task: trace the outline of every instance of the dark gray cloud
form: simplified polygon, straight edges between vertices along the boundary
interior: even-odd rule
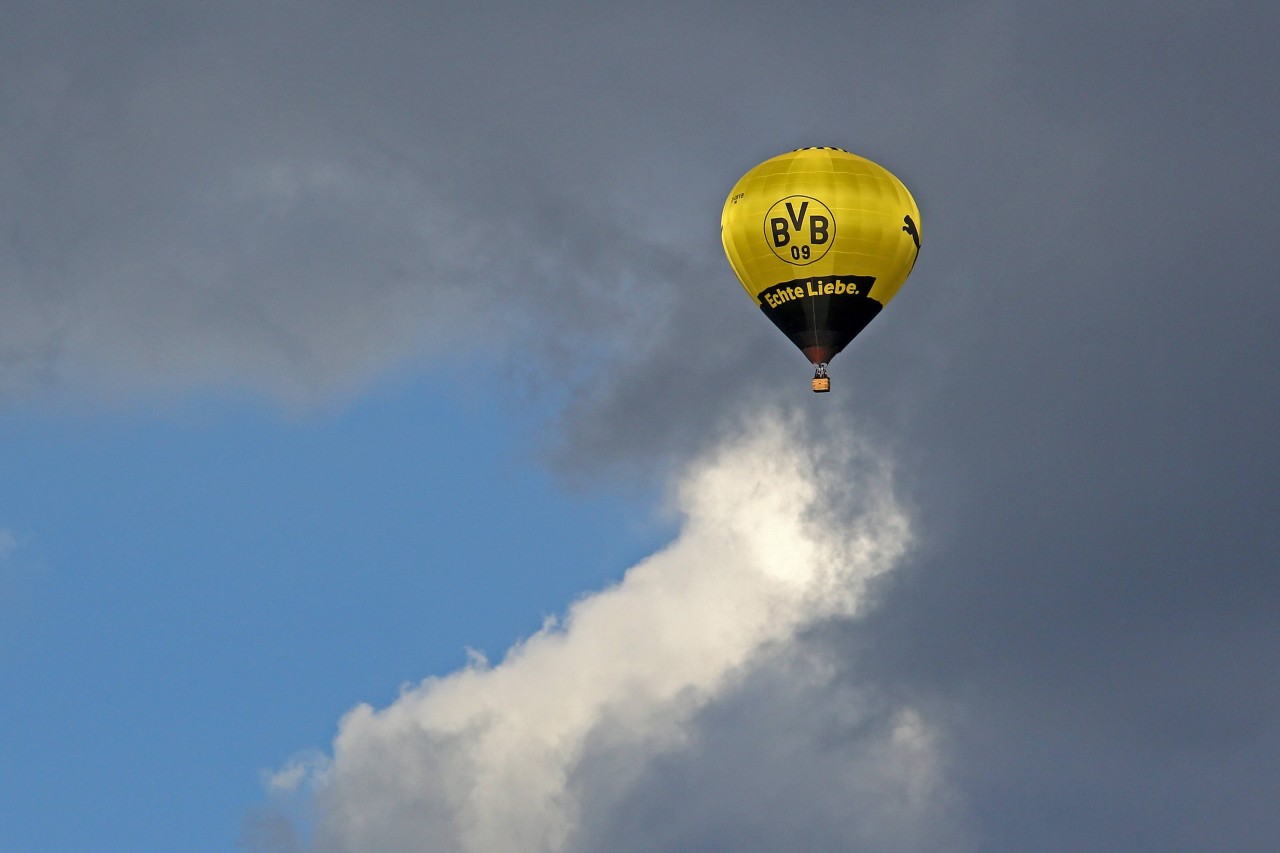
[[[755,661],[740,683],[695,718],[682,749],[651,757],[637,771],[635,750],[609,748],[610,728],[600,726],[575,774],[573,789],[581,800],[582,826],[568,848],[575,851],[759,851],[914,851],[974,849],[974,839],[939,766],[935,737],[914,710],[892,705],[881,695],[831,680],[833,647],[803,644],[779,648]]]
[[[247,383],[295,397],[329,394],[421,352],[464,351],[579,380],[583,407],[606,417],[572,414],[581,445],[612,457],[607,413],[627,419],[636,407],[630,395],[650,381],[686,391],[656,408],[700,405],[699,421],[757,383],[738,354],[777,346],[733,287],[719,252],[716,217],[727,186],[755,160],[816,139],[854,137],[871,156],[892,155],[915,133],[903,92],[926,90],[963,51],[913,71],[920,52],[893,48],[894,21],[815,5],[792,10],[805,27],[772,27],[774,12],[731,6],[651,6],[603,11],[568,6],[492,8],[490,15],[389,5],[355,11],[342,4],[222,4],[211,8],[133,3],[99,15],[79,4],[11,4],[0,115],[13,142],[6,149],[5,388],[15,390],[61,381],[84,387],[134,389],[212,381]],[[926,43],[967,20],[965,12],[913,14]],[[618,381],[582,381],[602,365],[626,372]]]
[[[1280,825],[1264,794],[1278,786],[1277,480],[1277,295],[1266,229],[1276,203],[1275,10],[1261,3],[897,4],[507,5],[445,9],[399,4],[114,4],[109,12],[79,4],[6,2],[0,45],[0,247],[0,395],[63,384],[109,392],[224,381],[306,399],[336,393],[416,356],[455,352],[495,360],[521,389],[559,403],[561,423],[550,441],[566,475],[585,479],[692,457],[750,408],[781,403],[858,429],[894,452],[922,542],[910,564],[886,580],[870,618],[817,631],[807,640],[822,654],[849,661],[847,689],[909,700],[936,730],[963,823],[981,849],[1273,849]],[[738,292],[718,247],[718,210],[731,183],[756,161],[802,144],[839,144],[885,164],[911,187],[923,211],[924,249],[912,279],[891,307],[833,366],[835,394],[809,400],[804,363]],[[607,813],[649,824],[674,805],[668,785],[712,770],[678,756],[642,783],[643,797]],[[735,743],[751,727],[726,706],[706,712],[699,748]],[[820,808],[806,825],[816,844],[844,826]],[[728,839],[741,812],[730,809],[706,837]],[[615,827],[591,823],[598,848]]]
[[[246,384],[294,398],[329,395],[416,354],[458,351],[495,360],[528,350],[556,365],[609,343],[598,329],[634,336],[644,312],[630,322],[619,308],[622,291],[636,289],[635,307],[650,301],[634,261],[671,253],[628,225],[613,172],[630,161],[617,144],[631,110],[574,86],[590,79],[576,44],[593,45],[589,32],[553,41],[559,19],[512,12],[498,29],[483,19],[390,7],[356,15],[343,4],[126,7],[95,15],[78,6],[17,6],[8,17],[0,117],[6,130],[3,280],[3,389],[12,392],[57,382],[108,392],[211,382]],[[571,121],[575,103],[592,113],[604,132]]]
[[[1277,349],[1269,327],[1280,301],[1269,283],[1273,247],[1248,224],[1266,221],[1269,202],[1256,188],[1275,183],[1275,121],[1255,108],[1277,63],[1259,39],[1268,17],[1238,6],[1230,19],[1182,5],[1149,17],[1130,9],[1078,7],[1022,21],[1008,47],[1011,64],[988,100],[983,126],[993,171],[958,195],[955,181],[936,174],[941,197],[918,191],[932,229],[911,293],[869,357],[893,361],[920,347],[911,329],[920,325],[939,336],[926,345],[937,360],[924,388],[903,370],[865,387],[861,403],[891,413],[928,542],[912,569],[896,576],[869,621],[827,641],[861,651],[847,678],[912,697],[938,725],[985,850],[1268,849],[1280,838],[1280,823],[1260,792],[1275,789],[1280,697],[1272,663],[1279,658],[1276,510]],[[939,166],[959,174],[963,166],[952,147]]]

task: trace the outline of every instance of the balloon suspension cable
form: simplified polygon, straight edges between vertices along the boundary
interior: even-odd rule
[[[812,390],[816,393],[824,393],[830,391],[830,380],[827,373],[827,362],[817,364],[812,382]]]

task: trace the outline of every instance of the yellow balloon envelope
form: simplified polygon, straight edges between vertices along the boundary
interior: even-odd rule
[[[733,188],[722,212],[722,241],[730,263],[748,293],[766,314],[818,368],[813,385],[814,391],[830,390],[825,367],[891,300],[910,273],[919,252],[922,231],[919,210],[908,190],[893,174],[875,163],[838,148],[803,148],[769,159],[747,172]]]

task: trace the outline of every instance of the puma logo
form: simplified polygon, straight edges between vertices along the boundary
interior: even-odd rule
[[[920,248],[921,244],[919,233],[915,224],[910,215],[905,215],[903,218],[905,223],[901,230],[910,235],[918,252]]]

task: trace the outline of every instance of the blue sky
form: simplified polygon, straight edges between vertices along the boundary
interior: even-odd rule
[[[582,592],[617,580],[622,569],[666,535],[649,493],[569,493],[552,481],[529,438],[539,421],[436,375],[373,389],[353,404],[293,413],[254,399],[198,396],[137,406],[104,408],[44,407],[3,414],[5,496],[0,513],[15,542],[4,563],[3,693],[25,700],[4,703],[0,721],[7,735],[0,797],[5,801],[4,847],[27,850],[227,850],[245,812],[264,797],[260,772],[275,769],[298,751],[325,748],[341,715],[359,699],[387,704],[403,684],[460,667],[468,647],[495,658]]]

